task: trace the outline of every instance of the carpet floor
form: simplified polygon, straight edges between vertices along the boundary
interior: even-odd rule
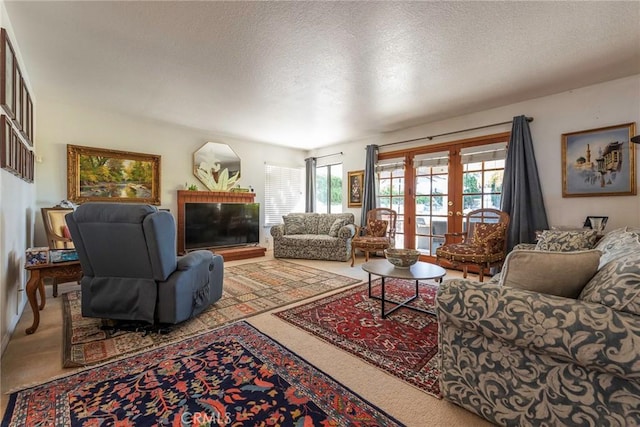
[[[224,425],[247,426],[273,425],[292,426],[398,426],[402,424],[244,321],[240,321],[166,346],[91,368],[12,393],[1,425],[29,426],[42,425],[69,426],[104,425],[132,426],[137,425]]]
[[[435,316],[402,307],[382,320],[381,315],[380,300],[369,298],[367,283],[317,300],[275,313],[280,318],[390,373],[435,396],[440,398],[438,360],[438,324]],[[404,300],[413,295],[416,282],[397,279],[386,279],[386,298],[398,301]],[[419,298],[411,303],[423,309],[433,309],[434,301],[437,285],[420,283]],[[372,295],[380,296],[380,280],[373,282]],[[394,305],[386,303],[386,311]]]
[[[100,363],[129,354],[169,343],[244,318],[357,283],[361,280],[302,265],[280,260],[265,261],[238,265],[225,268],[223,295],[221,299],[195,318],[172,327],[169,333],[164,334],[123,331],[115,331],[108,329],[110,322],[99,319],[83,317],[81,313],[81,295],[79,290],[63,294],[63,367],[79,367]]]

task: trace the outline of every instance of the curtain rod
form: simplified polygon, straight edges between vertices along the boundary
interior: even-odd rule
[[[413,142],[426,139],[431,140],[434,138],[444,136],[460,133],[476,130],[508,124],[513,123],[512,119],[511,121],[508,121],[486,125],[455,131],[440,134],[412,139],[400,141],[384,144],[378,145],[381,147],[404,143]],[[526,117],[527,122],[531,122],[534,120],[533,117]]]
[[[310,157],[313,158],[319,159],[321,158],[333,156],[338,155],[343,155],[343,152],[336,152],[338,153],[329,154],[321,156],[314,157]]]

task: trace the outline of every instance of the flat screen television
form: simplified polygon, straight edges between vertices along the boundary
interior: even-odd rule
[[[192,250],[250,245],[259,243],[259,203],[185,203],[185,249],[188,251]]]

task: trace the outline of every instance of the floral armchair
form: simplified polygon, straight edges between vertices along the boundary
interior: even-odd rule
[[[552,425],[617,426],[640,425],[640,231],[620,230],[606,237],[595,248],[603,254],[593,261],[595,274],[578,293],[576,299],[508,286],[508,282],[481,283],[458,279],[445,281],[440,287],[436,299],[436,309],[440,330],[441,375],[440,380],[443,397],[499,425],[527,426]]]
[[[465,231],[461,233],[446,233],[444,245],[436,249],[436,263],[445,267],[462,267],[464,278],[467,278],[468,266],[475,266],[478,270],[480,283],[484,280],[484,269],[496,266],[500,266],[505,258],[507,245],[506,235],[509,223],[509,215],[505,212],[495,209],[486,208],[472,211],[467,214],[465,224]]]
[[[360,250],[364,252],[365,256],[365,261],[368,261],[370,252],[376,253],[395,246],[395,237],[397,216],[397,212],[388,208],[375,208],[367,212],[367,224],[363,226],[357,227],[355,235],[351,242],[351,267],[354,267],[356,250]]]

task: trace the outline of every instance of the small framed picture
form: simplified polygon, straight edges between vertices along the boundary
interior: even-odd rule
[[[354,171],[348,172],[348,207],[362,207],[363,190],[364,170]]]

